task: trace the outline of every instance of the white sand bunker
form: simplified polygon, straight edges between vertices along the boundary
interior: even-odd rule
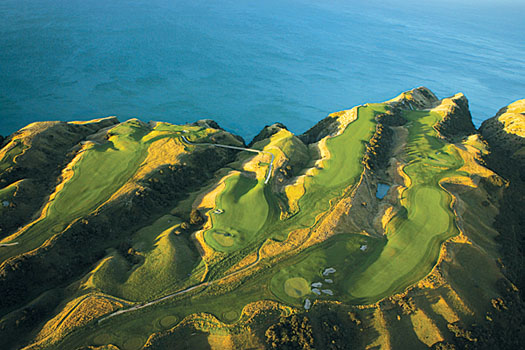
[[[332,273],[335,273],[336,271],[336,269],[331,267],[327,268],[326,268],[323,273],[323,276],[327,276]]]
[[[310,309],[311,305],[311,302],[307,297],[305,301],[304,307],[306,310]]]

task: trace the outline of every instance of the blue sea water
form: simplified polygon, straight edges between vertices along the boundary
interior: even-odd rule
[[[367,102],[378,102],[395,97],[400,92],[422,85],[429,87],[441,98],[462,91],[468,96],[476,125],[495,114],[500,107],[525,96],[525,5],[523,1],[433,1],[234,0],[1,0],[0,5],[0,134],[6,135],[33,121],[48,120],[83,120],[116,114],[122,121],[132,117],[181,123],[209,117],[249,140],[265,125],[279,120],[295,132],[303,132],[329,113]]]

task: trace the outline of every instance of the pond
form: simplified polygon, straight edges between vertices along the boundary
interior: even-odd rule
[[[379,183],[378,186],[377,190],[376,195],[377,198],[381,199],[385,196],[388,191],[390,187],[389,185]]]

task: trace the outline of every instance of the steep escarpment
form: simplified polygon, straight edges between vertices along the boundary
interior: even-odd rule
[[[438,106],[432,109],[442,116],[442,120],[436,124],[435,128],[437,129],[442,136],[449,140],[452,140],[456,137],[468,136],[469,135],[475,133],[475,129],[469,107],[467,98],[461,93],[459,93],[451,97],[443,99]]]
[[[523,228],[525,227],[525,219],[522,213],[525,205],[525,100],[519,100],[502,109],[493,117],[484,122],[480,129],[480,133],[489,146],[490,152],[483,157],[487,166],[505,178],[505,187],[500,204],[500,210],[494,221],[494,226],[499,232],[497,240],[501,247],[501,266],[503,272],[513,284],[504,284],[505,294],[503,300],[505,307],[500,307],[501,311],[498,315],[498,322],[494,324],[496,328],[506,328],[509,333],[518,334],[523,333],[523,326],[525,318],[525,272],[524,268],[525,256],[525,236]]]
[[[493,155],[491,161],[493,164],[500,163],[496,166],[501,170],[505,169],[505,173],[519,173],[524,174],[523,170],[515,167],[516,164],[508,163],[514,161],[522,165],[525,163],[525,100],[519,100],[503,108],[493,117],[483,122],[480,128],[480,132],[483,137],[488,143],[491,149]]]

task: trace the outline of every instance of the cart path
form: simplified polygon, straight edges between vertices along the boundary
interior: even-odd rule
[[[270,164],[266,178],[264,182],[266,185],[269,181],[273,170],[274,157],[273,153],[249,148],[245,148],[234,146],[218,144],[210,143],[194,143],[190,141],[183,135],[181,136],[184,142],[190,145],[199,146],[210,146],[226,148],[238,150],[251,152],[254,153],[264,154],[268,154],[271,156],[271,160]]]

